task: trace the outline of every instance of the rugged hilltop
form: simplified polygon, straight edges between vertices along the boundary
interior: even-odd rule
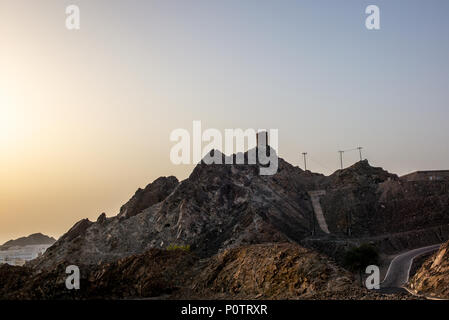
[[[0,250],[7,250],[12,247],[16,246],[20,247],[30,245],[50,245],[56,242],[57,241],[53,237],[49,237],[40,233],[36,233],[30,235],[26,237],[22,237],[14,240],[10,240],[4,243],[4,244],[0,246]]]
[[[39,269],[52,267],[63,261],[75,264],[93,264],[113,262],[118,259],[144,252],[152,248],[164,249],[173,245],[189,247],[199,257],[209,257],[223,250],[254,244],[289,242],[306,244],[332,256],[334,243],[350,239],[377,239],[380,250],[393,251],[415,246],[437,243],[449,238],[449,197],[447,182],[407,182],[380,168],[371,167],[366,159],[350,167],[336,172],[329,177],[296,168],[279,157],[279,168],[276,174],[269,176],[259,175],[258,165],[208,165],[199,163],[187,179],[180,182],[174,177],[162,177],[137,192],[121,209],[117,216],[108,218],[102,213],[95,223],[86,219],[78,222],[43,255],[29,265]],[[324,190],[320,201],[330,234],[325,233],[318,226],[309,191]]]
[[[32,263],[38,267],[47,267],[65,259],[74,263],[89,263],[108,262],[153,248],[162,249],[172,245],[188,246],[199,256],[211,256],[221,249],[256,243],[298,241],[310,234],[310,226],[314,215],[308,196],[308,180],[302,180],[301,176],[304,172],[279,158],[279,172],[272,176],[260,176],[257,165],[214,165],[198,164],[187,180],[178,183],[175,177],[166,177],[160,178],[142,190],[138,190],[131,200],[124,205],[117,216],[108,219],[102,214],[96,222],[91,222],[86,219],[78,222],[47,251],[44,256]]]
[[[398,233],[446,225],[449,221],[449,183],[444,181],[423,181],[411,182],[401,179],[396,175],[389,173],[380,168],[371,167],[366,160],[357,163],[346,169],[337,171],[328,178],[325,184],[327,192],[321,199],[323,210],[331,232],[359,237]]]

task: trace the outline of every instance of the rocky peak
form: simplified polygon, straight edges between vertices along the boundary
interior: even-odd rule
[[[344,185],[351,185],[374,184],[378,184],[385,181],[390,180],[397,180],[399,179],[397,175],[388,172],[379,167],[373,167],[369,164],[368,160],[362,160],[349,167],[344,169],[338,170],[329,177],[329,183],[332,187],[336,187]]]
[[[77,238],[83,237],[85,234],[87,230],[93,223],[88,219],[86,218],[79,221],[65,234],[58,240],[58,243],[65,241],[71,241]]]
[[[107,221],[107,218],[105,213],[103,212],[97,219],[97,223],[100,223],[101,224]]]
[[[168,177],[161,177],[149,184],[143,189],[139,188],[131,199],[124,205],[120,209],[119,218],[123,219],[127,219],[131,217],[136,215],[141,212],[145,209],[155,204],[160,202],[166,198],[176,188],[179,183],[178,179],[172,175]]]

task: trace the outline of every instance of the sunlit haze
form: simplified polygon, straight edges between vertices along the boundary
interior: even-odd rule
[[[119,209],[137,190],[160,176],[174,175],[181,180],[189,175],[194,165],[172,165],[169,156],[173,142],[169,141],[170,132],[177,128],[191,129],[193,120],[201,120],[204,128],[274,128],[279,129],[279,155],[294,165],[303,166],[301,152],[309,152],[308,170],[330,174],[339,168],[338,150],[363,146],[363,155],[371,164],[401,175],[415,170],[434,169],[449,169],[448,126],[449,76],[448,1],[374,1],[381,10],[381,30],[372,32],[364,28],[365,9],[372,1],[262,1],[258,0],[238,1],[114,1],[0,0],[0,242],[37,232],[59,237],[81,218],[94,220],[104,211],[109,216],[116,215]],[[80,31],[68,31],[65,26],[65,7],[73,3],[80,7],[81,27]],[[349,152],[344,155],[345,167],[358,160],[358,152]]]

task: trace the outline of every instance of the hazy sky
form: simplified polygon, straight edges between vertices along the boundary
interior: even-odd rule
[[[176,128],[191,129],[193,120],[201,120],[204,128],[279,128],[279,155],[293,164],[302,166],[300,152],[309,152],[309,169],[329,174],[339,167],[338,150],[364,146],[364,155],[372,164],[400,174],[420,169],[449,169],[448,127],[449,75],[449,1],[378,0],[280,1],[243,0],[235,1],[174,1],[26,0],[0,0],[0,242],[35,232],[59,236],[80,219],[87,217],[94,220],[102,211],[114,216],[136,190],[162,175],[174,175],[184,180],[193,166],[174,166],[169,160],[169,133]],[[79,5],[81,12],[81,31],[70,31],[65,28],[65,7],[71,4]],[[380,6],[381,31],[368,31],[365,27],[365,7],[371,4]],[[358,153],[345,153],[345,166],[357,161]]]

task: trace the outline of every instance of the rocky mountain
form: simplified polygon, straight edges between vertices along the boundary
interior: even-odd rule
[[[193,251],[201,256],[210,256],[222,248],[234,247],[246,244],[287,241],[291,239],[298,241],[309,234],[313,211],[307,195],[307,182],[302,181],[301,176],[304,172],[279,158],[279,172],[272,176],[260,176],[257,165],[208,165],[201,163],[194,170],[189,178],[179,183],[173,177],[161,178],[137,193],[122,209],[118,216],[111,218],[100,217],[95,223],[85,220],[79,222],[39,259],[33,264],[38,267],[47,267],[67,258],[74,263],[89,263],[108,262],[153,248],[165,248],[171,245],[189,245]]]
[[[331,233],[356,237],[363,237],[397,233],[449,224],[449,184],[443,181],[437,182],[422,181],[416,182],[410,182],[402,180],[395,175],[387,172],[380,168],[371,167],[366,160],[357,163],[347,169],[339,170],[330,176],[325,185],[327,193],[320,199],[329,229]]]
[[[30,235],[26,237],[22,237],[14,240],[10,240],[5,243],[1,246],[0,245],[0,250],[7,250],[12,247],[16,246],[20,247],[30,245],[39,245],[43,244],[47,245],[47,244],[51,245],[57,241],[53,237],[49,237],[40,233],[36,233]]]
[[[259,175],[259,165],[208,165],[199,163],[187,179],[180,182],[174,177],[162,177],[137,192],[121,209],[117,216],[108,219],[103,213],[94,223],[86,219],[78,222],[41,257],[33,261],[30,266],[40,269],[49,269],[64,260],[74,264],[93,264],[113,262],[118,259],[144,252],[152,248],[164,249],[173,245],[189,246],[194,253],[201,257],[209,257],[223,250],[254,244],[288,242],[304,244],[332,256],[339,250],[334,247],[343,245],[349,240],[366,239],[376,241],[381,250],[397,251],[408,247],[437,243],[449,238],[449,197],[447,182],[407,182],[380,168],[371,167],[367,161],[361,161],[350,167],[336,172],[329,177],[296,168],[279,157],[279,168],[276,174],[269,176]],[[321,190],[326,193],[319,198],[330,233],[326,234],[318,226],[309,191]]]
[[[419,270],[415,274],[409,283],[409,289],[419,295],[436,298],[449,299],[449,242],[447,242],[442,245],[438,251],[425,261]]]
[[[115,217],[107,217],[103,212],[95,222],[85,219],[78,222],[40,257],[30,262],[23,268],[0,266],[0,296],[15,299],[80,298],[181,298],[302,299],[394,299],[411,298],[400,295],[386,296],[361,289],[354,281],[354,275],[342,268],[338,261],[349,247],[368,242],[376,246],[381,254],[396,252],[409,248],[438,243],[449,238],[449,181],[407,181],[380,168],[372,167],[366,160],[328,176],[301,170],[278,158],[278,172],[270,176],[259,175],[259,164],[210,165],[200,162],[188,178],[180,182],[174,177],[162,177],[136,192]],[[66,290],[61,276],[70,263],[82,268],[82,292],[70,293]],[[210,154],[224,158],[217,150]],[[14,281],[14,276],[20,276],[21,280]]]

